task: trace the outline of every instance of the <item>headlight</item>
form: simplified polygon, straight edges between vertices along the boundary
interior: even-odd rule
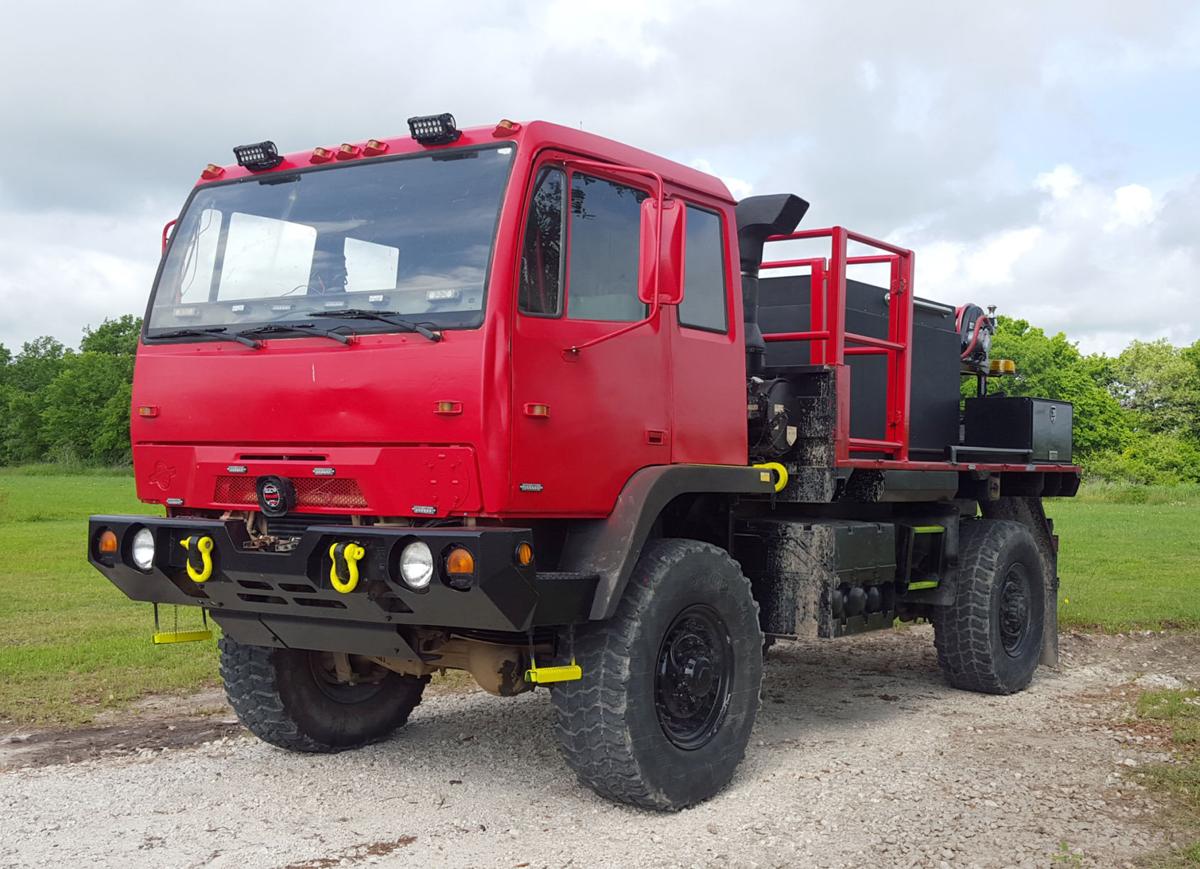
[[[152,567],[155,553],[155,544],[152,532],[147,528],[142,528],[134,535],[130,549],[131,558],[135,566],[140,570],[147,571]]]
[[[403,580],[411,588],[418,590],[426,588],[432,580],[434,569],[433,556],[429,547],[426,543],[418,541],[410,544],[402,551],[400,559],[400,568]]]

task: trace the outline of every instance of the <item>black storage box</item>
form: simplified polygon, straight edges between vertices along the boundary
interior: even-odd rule
[[[1027,455],[1011,455],[1009,460],[1068,464],[1072,461],[1072,442],[1073,408],[1070,402],[1024,397],[986,396],[967,399],[965,404],[964,431],[965,447],[969,448],[971,458],[978,461],[990,460],[985,448],[1028,451]]]

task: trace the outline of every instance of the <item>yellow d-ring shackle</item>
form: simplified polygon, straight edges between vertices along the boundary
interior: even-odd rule
[[[179,544],[189,551],[186,563],[187,576],[195,583],[203,583],[212,577],[213,565],[211,554],[214,547],[213,540],[208,535],[199,537],[188,537],[181,540]],[[194,542],[195,552],[199,557],[201,565],[198,569],[193,564],[193,553],[192,546]]]
[[[774,489],[776,493],[780,492],[786,487],[789,480],[789,475],[785,466],[778,462],[767,462],[753,465],[754,468],[775,473]]]
[[[358,563],[365,555],[365,548],[356,543],[343,544],[335,542],[329,547],[329,554],[331,559],[330,580],[332,586],[338,593],[347,594],[356,589],[359,579],[359,572]],[[338,571],[338,553],[339,547],[346,566],[346,580],[342,579]]]

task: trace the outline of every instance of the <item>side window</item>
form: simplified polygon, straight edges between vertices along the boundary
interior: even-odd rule
[[[685,283],[684,296],[679,308],[679,317],[681,325],[722,332],[728,331],[727,312],[725,262],[721,220],[718,214],[689,205],[686,212]]]
[[[567,317],[575,319],[633,322],[646,317],[646,306],[638,299],[637,290],[641,220],[641,203],[647,194],[633,188],[582,174],[573,174],[571,188],[571,213]]]
[[[563,214],[565,177],[563,171],[558,169],[546,169],[541,172],[532,197],[523,243],[518,300],[520,310],[525,313],[556,316],[561,312]]]

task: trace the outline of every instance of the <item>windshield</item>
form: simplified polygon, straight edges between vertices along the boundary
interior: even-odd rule
[[[478,326],[481,321],[486,277],[498,214],[513,149],[507,146],[355,163],[199,188],[180,220],[152,298],[147,335],[152,338],[168,332],[223,325],[229,332],[269,322],[285,325],[324,313],[371,310],[443,328]],[[379,319],[320,319],[322,326],[353,326],[354,331],[388,331],[397,328]]]

